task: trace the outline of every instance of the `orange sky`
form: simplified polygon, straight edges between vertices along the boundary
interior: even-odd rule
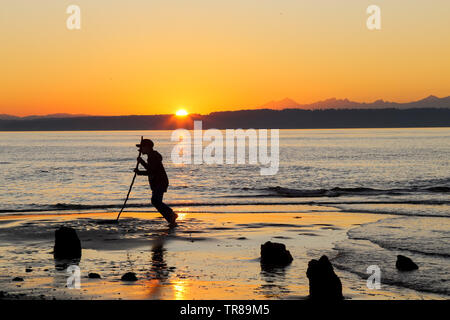
[[[55,1],[3,0],[0,15],[1,70],[0,85],[0,113],[19,115],[59,113],[75,113],[108,115],[173,113],[182,106],[190,112],[201,113],[258,106],[270,101],[289,97],[301,103],[308,103],[333,97],[362,101],[372,101],[380,98],[402,102],[423,98],[431,94],[442,96],[450,96],[450,0],[379,0],[375,1],[355,0],[338,1],[330,0],[313,1],[291,0],[193,0],[115,1],[99,0]],[[371,4],[380,5],[382,12],[382,31],[369,31],[366,27],[366,8]],[[66,7],[75,3],[81,7],[81,30],[70,31],[66,27]]]

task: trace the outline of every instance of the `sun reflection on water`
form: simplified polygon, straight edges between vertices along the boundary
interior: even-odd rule
[[[190,211],[190,208],[188,207],[183,207],[185,208],[181,208],[176,211],[176,212],[178,215],[178,219],[176,220],[181,221],[185,219],[186,219],[187,216]]]
[[[173,285],[174,299],[177,300],[184,300],[186,295],[186,283],[184,280],[180,280],[178,279],[173,281]]]

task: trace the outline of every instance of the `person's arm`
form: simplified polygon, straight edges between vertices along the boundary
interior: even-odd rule
[[[138,163],[142,165],[146,170],[147,171],[149,170],[149,166],[147,162],[146,162],[139,156],[137,159]]]
[[[149,172],[148,171],[144,171],[137,169],[134,170],[134,171],[137,175],[142,176],[149,176]]]
[[[145,162],[145,160],[144,160],[139,156],[137,159],[138,163],[142,165],[146,170],[142,170],[136,169],[134,171],[137,175],[142,176],[151,176],[150,168],[149,163]]]

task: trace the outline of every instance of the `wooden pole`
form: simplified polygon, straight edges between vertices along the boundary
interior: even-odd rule
[[[137,175],[136,171],[135,173],[134,171],[134,175],[130,186],[124,203],[117,217],[116,221],[118,222],[121,214],[123,211],[125,207],[132,189],[135,179]],[[137,162],[135,170],[137,170],[139,165],[139,162]],[[139,158],[141,155],[141,148],[139,148]],[[141,143],[142,145],[143,137],[143,136],[141,136]]]

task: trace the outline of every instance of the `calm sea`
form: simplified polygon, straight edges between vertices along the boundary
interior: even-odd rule
[[[55,132],[0,132],[0,214],[37,213],[43,212],[116,211],[121,207],[133,175],[137,153],[136,146],[142,135],[155,141],[155,149],[162,154],[171,183],[165,200],[176,209],[213,212],[278,212],[294,212],[297,204],[314,204],[337,210],[395,215],[395,218],[361,226],[348,232],[350,240],[337,246],[340,253],[335,260],[336,265],[362,274],[368,260],[389,261],[393,253],[403,252],[426,265],[425,271],[433,276],[422,275],[412,283],[396,283],[418,289],[450,294],[450,222],[450,128],[409,128],[398,129],[280,130],[280,164],[278,173],[273,176],[260,176],[260,165],[177,165],[172,163],[170,155],[175,143],[170,141],[171,131]],[[129,210],[154,210],[150,205],[150,193],[146,177],[138,177],[129,202]]]

